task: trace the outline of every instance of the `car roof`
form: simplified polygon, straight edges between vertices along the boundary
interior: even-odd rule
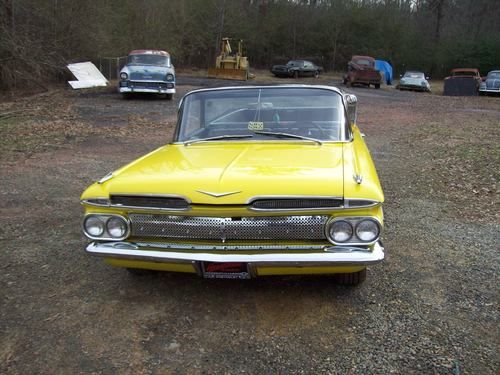
[[[253,89],[283,88],[301,88],[322,89],[332,91],[337,93],[342,96],[346,93],[334,86],[318,85],[291,84],[283,85],[277,85],[275,84],[273,85],[239,86],[233,86],[210,88],[205,88],[193,90],[185,94],[179,102],[179,107],[186,96],[196,93],[200,92],[217,91],[230,90]]]
[[[405,71],[405,75],[407,73],[414,73],[425,74],[421,71],[412,70],[409,70]]]
[[[168,52],[161,50],[144,49],[140,49],[138,50],[133,50],[129,52],[129,55],[144,54],[149,54],[166,56],[170,56]]]
[[[353,55],[351,59],[351,60],[360,59],[366,59],[375,61],[373,60],[376,60],[372,57],[363,55]]]
[[[467,72],[469,71],[478,72],[480,71],[476,68],[454,68],[456,69],[452,69],[451,72]]]

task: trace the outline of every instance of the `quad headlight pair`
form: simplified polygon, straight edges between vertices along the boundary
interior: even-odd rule
[[[113,240],[122,240],[126,238],[130,231],[130,227],[128,221],[123,217],[119,215],[104,215],[92,214],[85,217],[83,224],[83,229],[86,236],[92,239]]]
[[[380,223],[375,218],[357,217],[353,217],[351,218],[337,218],[327,223],[326,232],[329,241],[335,244],[370,244],[376,241],[380,235],[381,227]]]

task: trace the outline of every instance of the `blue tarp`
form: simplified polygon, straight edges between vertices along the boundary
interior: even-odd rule
[[[387,61],[381,60],[375,60],[375,69],[380,71],[384,76],[385,81],[387,85],[391,85],[392,84],[393,76],[393,71],[392,67]]]

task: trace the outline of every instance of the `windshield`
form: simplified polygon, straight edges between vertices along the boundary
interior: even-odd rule
[[[409,78],[424,79],[424,73],[418,72],[407,72],[404,74],[404,78]]]
[[[477,72],[473,71],[455,71],[451,73],[453,74],[451,75],[456,76],[476,76],[478,75]]]
[[[189,142],[200,139],[229,136],[223,139],[264,140],[270,140],[270,134],[262,134],[267,132],[282,133],[273,140],[284,141],[289,141],[293,138],[283,136],[283,134],[297,136],[293,140],[301,137],[324,141],[340,141],[344,122],[344,110],[341,95],[331,90],[311,88],[298,88],[271,87],[267,88],[250,88],[202,91],[187,95],[183,101],[176,137],[177,142]]]
[[[132,55],[129,55],[127,59],[127,65],[144,65],[165,66],[170,66],[170,60],[168,56],[153,54],[136,54]]]
[[[487,78],[488,79],[500,79],[500,71],[496,71],[488,73]]]

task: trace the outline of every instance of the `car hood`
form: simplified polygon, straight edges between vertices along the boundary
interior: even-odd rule
[[[342,143],[317,145],[313,144],[273,143],[268,144],[244,142],[232,143],[213,142],[196,144],[187,146],[175,144],[165,146],[137,160],[117,171],[113,172],[113,177],[104,183],[92,185],[81,198],[122,194],[169,194],[185,196],[194,203],[203,204],[244,204],[256,196],[282,195],[280,196],[303,195],[343,197],[343,147]],[[233,193],[223,196],[215,197],[215,194]]]
[[[291,68],[287,65],[273,65],[272,69],[284,70],[288,70],[286,69]]]
[[[401,84],[415,85],[420,86],[422,81],[425,81],[427,85],[427,81],[425,79],[421,78],[405,78],[403,77],[400,81]]]
[[[145,65],[127,65],[122,68],[121,72],[125,72],[129,75],[130,79],[156,80],[164,80],[167,73],[174,74],[174,68],[172,67],[161,66]]]

